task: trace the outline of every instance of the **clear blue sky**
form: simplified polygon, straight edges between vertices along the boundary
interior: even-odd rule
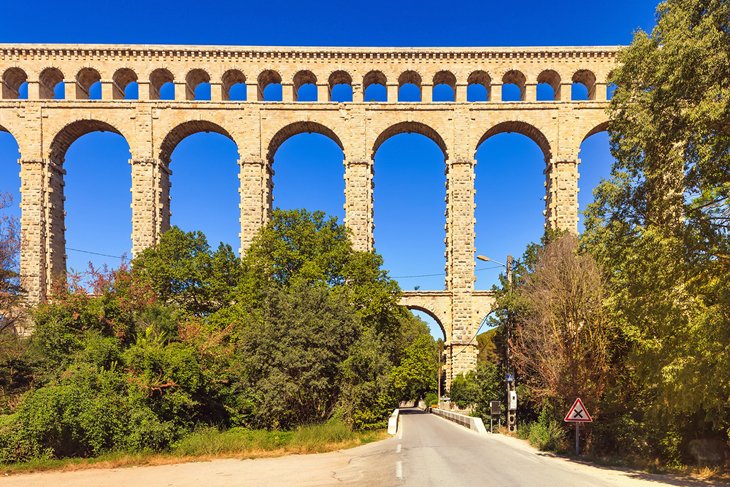
[[[619,0],[611,2],[564,2],[557,7],[547,2],[416,2],[218,2],[214,4],[181,0],[174,2],[126,2],[123,8],[115,3],[33,2],[32,21],[24,2],[7,2],[0,25],[0,42],[199,44],[255,45],[430,46],[612,45],[629,43],[635,28],[652,29],[656,0]],[[405,289],[443,289],[444,260],[444,156],[432,141],[417,134],[401,134],[385,142],[375,156],[375,249],[384,255],[387,268]],[[107,133],[86,135],[73,144],[66,155],[67,239],[69,268],[84,269],[88,261],[116,265],[120,260],[73,251],[78,249],[118,256],[129,252],[131,228],[129,150],[122,137]],[[534,142],[519,134],[501,134],[486,141],[477,151],[477,252],[503,262],[508,254],[520,256],[527,243],[540,239],[543,227],[543,156]],[[197,134],[183,141],[172,154],[172,223],[186,229],[203,229],[214,246],[221,240],[238,249],[238,186],[235,144],[218,134]],[[301,134],[285,142],[275,156],[275,204],[281,208],[321,209],[342,219],[344,196],[342,153],[331,140],[316,134]],[[596,135],[583,142],[579,201],[583,209],[591,200],[593,187],[609,173],[611,161],[606,133]],[[10,134],[0,132],[0,190],[16,195],[16,214],[19,188],[17,145]],[[495,282],[501,269],[479,262],[477,289],[487,289]]]

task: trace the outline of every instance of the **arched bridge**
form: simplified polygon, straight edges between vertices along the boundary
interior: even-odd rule
[[[446,291],[404,293],[404,305],[425,310],[440,321],[451,350],[461,350],[448,375],[475,367],[477,351],[470,339],[492,303],[489,293],[474,291],[474,171],[476,148],[487,139],[502,132],[517,132],[533,139],[542,150],[545,161],[545,218],[547,226],[576,231],[578,216],[578,151],[583,139],[607,127],[607,79],[616,62],[616,47],[446,48],[301,48],[116,45],[0,45],[1,96],[0,101],[0,130],[11,132],[19,144],[22,188],[22,226],[21,276],[32,302],[47,298],[55,279],[64,279],[66,269],[64,207],[64,161],[67,149],[78,138],[94,130],[120,133],[131,147],[133,254],[155,243],[170,224],[170,156],[181,139],[198,132],[217,132],[229,138],[238,146],[240,173],[240,239],[243,252],[268,218],[272,207],[272,170],[274,152],[288,138],[303,132],[317,132],[333,139],[345,154],[346,221],[356,249],[373,249],[373,154],[386,139],[402,132],[417,132],[433,140],[444,152],[446,180]],[[420,102],[399,102],[399,92],[407,85],[416,90]],[[537,100],[537,85],[549,86],[553,99]],[[584,88],[585,100],[572,100],[570,94],[574,84]],[[281,85],[281,98],[273,101],[268,94],[272,85]],[[200,100],[201,85],[210,87],[210,99]],[[436,101],[435,91],[448,93],[446,101]],[[513,101],[506,101],[509,89],[517,94]]]

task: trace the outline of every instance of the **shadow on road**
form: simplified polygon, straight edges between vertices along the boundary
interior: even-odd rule
[[[400,408],[400,414],[407,415],[423,414],[427,414],[426,412],[418,408],[412,407],[408,407],[406,408]]]

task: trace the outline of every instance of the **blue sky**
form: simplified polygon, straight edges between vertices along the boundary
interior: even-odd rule
[[[652,29],[656,1],[563,2],[558,9],[545,1],[448,3],[424,1],[416,3],[338,2],[220,2],[212,4],[182,0],[174,2],[126,2],[124,9],[115,3],[95,2],[91,8],[82,4],[35,1],[31,22],[24,2],[10,2],[4,5],[0,42],[276,45],[425,46],[615,45],[629,43],[635,28]],[[417,134],[401,134],[386,141],[375,156],[375,249],[384,255],[386,267],[405,289],[442,289],[444,277],[444,157],[434,142]],[[88,261],[116,265],[131,246],[130,173],[128,145],[118,134],[88,134],[73,144],[66,155],[67,240],[69,268],[84,269]],[[487,140],[477,151],[477,252],[503,262],[508,254],[520,256],[527,243],[540,239],[543,227],[543,156],[534,142],[519,134],[501,134]],[[235,144],[218,134],[198,134],[185,139],[172,154],[172,222],[187,230],[202,229],[214,246],[221,240],[238,249],[238,186]],[[285,208],[321,209],[342,219],[344,213],[342,152],[331,140],[316,134],[301,134],[285,142],[275,156],[275,205]],[[593,187],[609,173],[611,161],[606,133],[587,138],[581,149],[580,208],[591,202]],[[15,194],[17,211],[19,176],[17,146],[10,134],[0,132],[0,190]],[[477,264],[477,289],[489,289],[502,269],[484,262]],[[82,252],[73,249],[108,254],[111,258]]]

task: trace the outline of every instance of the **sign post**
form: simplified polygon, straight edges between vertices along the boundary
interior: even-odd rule
[[[495,417],[500,418],[501,414],[501,401],[496,401],[492,400],[494,401],[490,401],[490,433],[493,433],[493,421]]]
[[[590,415],[584,406],[580,398],[576,398],[566,417],[565,415],[564,421],[575,423],[575,447],[576,455],[580,455],[580,431],[579,427],[580,423],[588,423],[593,421]]]

